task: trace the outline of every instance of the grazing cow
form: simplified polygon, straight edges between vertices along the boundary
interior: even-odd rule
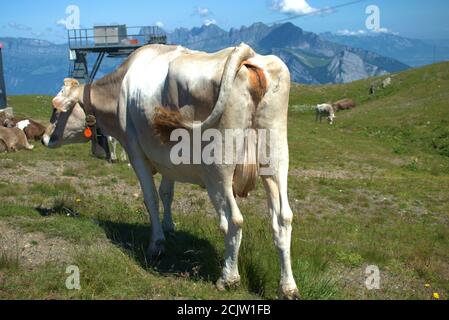
[[[388,87],[392,84],[392,79],[391,77],[387,77],[386,79],[382,81],[382,88],[384,89]]]
[[[355,108],[356,106],[355,102],[351,99],[342,99],[332,104],[332,105],[334,109],[336,113],[337,112],[345,110],[349,110]]]
[[[280,294],[281,298],[298,299],[298,290],[292,273],[290,251],[293,214],[288,201],[287,186],[289,155],[287,136],[287,119],[291,79],[287,66],[278,57],[257,55],[248,45],[243,44],[211,54],[190,50],[180,46],[149,45],[137,50],[113,73],[97,81],[90,86],[80,85],[75,79],[65,79],[63,88],[53,101],[53,115],[42,141],[46,147],[55,148],[68,144],[88,142],[92,136],[91,127],[96,126],[106,135],[116,138],[126,151],[142,187],[145,203],[150,214],[152,230],[149,253],[156,256],[164,252],[165,232],[174,230],[171,212],[175,181],[197,184],[205,187],[219,216],[220,228],[225,236],[225,260],[221,278],[217,282],[217,288],[223,290],[239,283],[238,257],[242,236],[243,216],[238,207],[235,195],[247,195],[260,173],[268,196],[268,203],[275,244],[279,251],[281,271]],[[179,135],[191,138],[199,131],[208,134],[222,133],[220,139],[224,144],[225,130],[231,129],[241,130],[250,128],[270,131],[268,147],[276,157],[272,163],[272,169],[262,174],[267,168],[266,164],[250,163],[256,145],[254,140],[246,139],[235,152],[245,154],[243,163],[237,163],[232,151],[230,161],[209,164],[194,158],[202,152],[194,147],[195,154],[189,155],[187,161],[175,164],[171,154],[178,143],[168,140],[169,135],[175,138]],[[163,176],[158,195],[153,175],[158,172]],[[159,219],[159,196],[163,203],[164,217],[162,224]],[[199,142],[201,149],[205,146],[204,140]]]
[[[24,149],[28,150],[32,150],[35,146],[30,145],[26,137],[25,133],[21,130],[17,128],[6,128],[0,126],[0,151],[2,152],[6,151],[7,152],[15,152]]]
[[[327,117],[329,124],[333,124],[336,117],[334,111],[333,106],[330,104],[320,104],[316,106],[316,121],[321,123],[323,117]]]

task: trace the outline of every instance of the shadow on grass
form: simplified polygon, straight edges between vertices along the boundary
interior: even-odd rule
[[[66,206],[63,204],[56,204],[55,206],[51,208],[39,207],[34,208],[37,213],[43,217],[47,217],[57,215],[62,215],[70,217],[79,217],[80,214],[70,206]]]
[[[151,233],[151,229],[149,225],[122,223],[107,221],[100,221],[100,225],[105,231],[107,237],[116,245],[124,250],[141,266],[146,269],[151,269],[157,272],[161,275],[173,275],[194,280],[215,281],[220,277],[220,259],[215,249],[208,240],[199,238],[196,236],[184,231],[177,231],[173,234],[168,236],[165,244],[167,252],[156,260],[151,261],[146,252],[148,247]]]

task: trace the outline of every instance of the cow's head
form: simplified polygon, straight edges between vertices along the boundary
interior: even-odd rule
[[[86,117],[84,111],[79,104],[82,88],[77,80],[68,78],[64,80],[64,86],[58,94],[53,100],[53,111],[49,126],[46,130],[42,138],[42,142],[46,147],[53,148],[57,148],[65,144],[84,143],[89,140],[84,135],[84,131],[86,127]]]

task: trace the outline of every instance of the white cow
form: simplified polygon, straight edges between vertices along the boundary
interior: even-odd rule
[[[322,120],[322,118],[325,117],[328,119],[329,124],[333,124],[336,117],[335,114],[334,109],[331,104],[318,104],[316,107],[316,119],[317,123],[319,120],[321,124]]]
[[[252,187],[261,167],[249,163],[239,164],[235,162],[223,164],[174,164],[170,156],[175,143],[166,140],[174,129],[201,130],[205,133],[214,128],[224,133],[225,129],[272,129],[274,133],[270,146],[278,158],[270,175],[261,176],[267,193],[275,244],[279,250],[281,267],[280,297],[292,299],[298,298],[298,290],[292,273],[290,251],[293,214],[287,196],[287,181],[289,162],[289,155],[287,139],[287,120],[290,86],[290,74],[284,63],[277,57],[257,55],[248,45],[242,44],[238,47],[225,49],[213,54],[188,50],[180,46],[149,45],[138,50],[115,72],[92,84],[90,99],[85,94],[85,87],[72,79],[66,79],[62,90],[53,100],[53,115],[43,140],[44,145],[51,148],[73,143],[84,143],[89,141],[83,133],[86,129],[86,104],[90,103],[95,112],[97,125],[104,134],[116,138],[125,149],[142,187],[146,206],[150,214],[152,230],[149,253],[157,255],[164,251],[165,236],[163,230],[170,231],[174,229],[171,213],[171,206],[173,199],[174,181],[186,182],[205,186],[220,219],[220,228],[225,235],[225,261],[221,278],[217,281],[217,288],[222,289],[239,283],[238,257],[242,236],[243,217],[238,207],[235,195],[246,195]],[[153,176],[158,171],[163,177],[158,194]],[[247,154],[254,150],[254,144],[246,140],[245,149],[236,150]],[[164,206],[164,218],[162,224],[159,219],[159,196]]]

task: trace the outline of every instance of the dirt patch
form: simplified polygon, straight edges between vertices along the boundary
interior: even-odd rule
[[[50,262],[52,263],[61,264],[68,263],[75,246],[60,238],[48,238],[42,233],[36,232],[30,233],[26,233],[9,225],[9,224],[3,221],[0,221],[0,253],[5,254],[13,258],[17,258],[20,266],[26,269],[32,269],[36,267]]]
[[[58,184],[67,183],[75,188],[77,195],[97,195],[112,196],[126,202],[141,196],[141,188],[137,185],[131,185],[117,178],[112,184],[111,180],[111,176],[89,178],[82,175],[83,171],[85,174],[85,164],[74,162],[69,163],[65,161],[36,161],[33,166],[20,164],[15,165],[12,169],[10,166],[3,166],[0,182],[9,183],[13,183],[21,185],[31,185],[37,183]],[[74,172],[79,172],[80,176],[64,176],[64,170],[70,169]],[[9,161],[4,163],[10,163]]]

